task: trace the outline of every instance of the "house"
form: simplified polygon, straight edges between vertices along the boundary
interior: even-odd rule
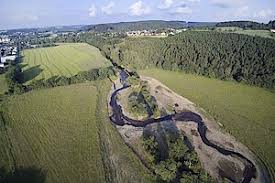
[[[275,33],[275,29],[273,29],[269,30],[273,33]]]
[[[7,56],[1,57],[1,63],[6,63],[8,59],[9,60],[12,61],[16,60],[16,55],[10,55],[12,56]]]
[[[10,41],[11,40],[7,37],[0,37],[0,43],[9,43]]]

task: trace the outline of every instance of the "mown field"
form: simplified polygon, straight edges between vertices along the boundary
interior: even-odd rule
[[[133,182],[150,182],[151,180],[148,172],[143,166],[139,160],[125,144],[116,130],[109,121],[106,100],[110,85],[109,81],[99,81],[95,83],[81,84],[34,91],[18,96],[12,96],[2,103],[1,109],[0,128],[0,183],[3,176],[9,177],[9,172],[13,172],[16,167],[17,175],[10,176],[17,181],[34,182],[102,182],[110,181],[115,182]],[[22,180],[22,174],[26,175]]]
[[[97,133],[95,114],[96,92],[96,88],[88,85],[78,85],[77,87],[71,86],[33,92],[20,96],[10,98],[4,105],[4,120],[7,128],[6,137],[10,140],[10,145],[3,148],[12,147],[9,157],[14,156],[16,167],[35,167],[46,172],[48,182],[86,182],[91,179],[96,182],[100,182],[104,181],[104,173],[103,164],[101,159],[99,141]]]
[[[253,36],[257,36],[265,38],[270,38],[275,40],[275,36],[271,36],[271,31],[267,30],[245,30],[241,28],[237,27],[220,27],[216,28],[216,30],[224,32],[234,33],[248,35]]]
[[[5,93],[8,89],[8,87],[5,76],[4,74],[0,74],[0,95]]]
[[[28,49],[23,51],[23,60],[22,64],[24,77],[23,80],[25,82],[31,81],[34,79],[47,79],[56,76],[60,75],[69,77],[74,75],[81,71],[86,71],[90,69],[102,67],[110,66],[110,62],[104,57],[103,57],[98,49],[85,43],[74,43],[72,44],[60,44],[59,46],[43,48],[32,49]]]
[[[226,130],[251,149],[268,168],[273,175],[273,179],[274,181],[275,164],[275,160],[274,156],[275,152],[275,101],[275,93],[269,91],[261,88],[253,87],[232,82],[229,82],[198,76],[176,72],[153,69],[140,71],[140,74],[153,77],[159,80],[177,93],[187,98],[206,111],[220,123],[224,125],[225,130]]]

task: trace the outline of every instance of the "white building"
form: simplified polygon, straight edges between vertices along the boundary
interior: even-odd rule
[[[9,43],[10,41],[11,40],[7,37],[0,37],[0,43]]]
[[[269,30],[273,33],[275,33],[275,29],[273,29]]]
[[[16,56],[14,55],[10,56],[1,57],[1,63],[5,63],[8,61],[6,60],[14,61],[16,58]]]
[[[0,68],[4,68],[5,67],[4,63],[0,63]]]

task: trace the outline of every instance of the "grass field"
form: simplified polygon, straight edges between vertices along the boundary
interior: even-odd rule
[[[8,89],[8,87],[5,76],[4,74],[0,74],[0,95],[5,93]]]
[[[239,31],[234,31],[234,33],[243,34],[253,36],[257,36],[266,38],[270,38],[275,40],[275,37],[273,37],[271,36],[271,32],[268,30],[237,30]]]
[[[31,176],[36,176],[35,182],[54,182],[146,182],[152,181],[147,170],[144,167],[139,160],[125,144],[116,130],[109,121],[106,101],[110,86],[110,82],[106,80],[93,83],[81,84],[34,91],[18,96],[13,96],[4,101],[1,108],[3,118],[0,118],[0,183],[1,181],[1,173],[5,171],[12,171],[15,167],[22,172],[30,171]],[[33,175],[38,172],[40,175]],[[31,182],[29,178],[26,182]]]
[[[14,156],[16,167],[36,167],[47,172],[47,178],[48,182],[86,182],[89,180],[96,182],[100,182],[104,181],[104,171],[100,153],[100,148],[96,125],[95,113],[96,93],[96,88],[88,85],[79,85],[76,87],[72,86],[68,87],[63,87],[33,92],[20,96],[13,97],[9,99],[4,108],[4,115],[7,131],[6,136],[10,141],[10,145],[4,148],[12,147],[10,156]]]
[[[103,57],[98,49],[85,43],[75,43],[71,44],[62,44],[58,46],[54,47],[41,48],[33,49],[28,49],[23,51],[23,63],[22,61],[23,69],[24,81],[26,82],[35,79],[47,79],[54,76],[61,75],[69,77],[75,75],[80,71],[84,71],[95,68],[110,66],[110,62],[104,57]]]
[[[219,122],[224,125],[225,129],[248,147],[266,164],[273,176],[274,181],[275,163],[275,142],[275,93],[259,88],[240,84],[232,82],[228,82],[192,75],[175,72],[154,69],[150,70],[139,71],[141,74],[153,77],[159,80],[179,94],[187,98],[206,111]]]
[[[275,40],[275,37],[272,37],[271,35],[272,33],[268,30],[245,30],[241,28],[237,27],[219,27],[215,29],[218,31],[232,33],[242,34],[252,36],[257,36],[265,38],[270,38]]]

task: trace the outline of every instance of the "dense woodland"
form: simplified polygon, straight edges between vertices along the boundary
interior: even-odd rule
[[[126,39],[125,42],[119,44],[115,47],[112,45],[104,48],[105,53],[111,57],[116,62],[124,66],[136,69],[143,69],[152,67],[156,67],[169,70],[184,71],[188,73],[192,73],[225,80],[234,80],[236,81],[268,88],[274,88],[275,84],[275,40],[229,33],[222,33],[210,31],[188,31],[179,35],[163,39],[145,38]]]
[[[157,131],[153,132],[150,129],[145,131],[143,135],[143,147],[150,156],[149,166],[153,169],[157,177],[157,182],[169,182],[192,183],[210,183],[214,182],[211,176],[205,171],[203,169],[201,165],[197,154],[191,145],[189,140],[183,132],[179,133],[167,128],[162,128],[158,127]]]
[[[262,29],[275,29],[275,20],[271,21],[267,24],[255,22],[249,21],[233,21],[225,22],[221,22],[216,25],[218,27],[239,27],[245,29],[261,30]]]

